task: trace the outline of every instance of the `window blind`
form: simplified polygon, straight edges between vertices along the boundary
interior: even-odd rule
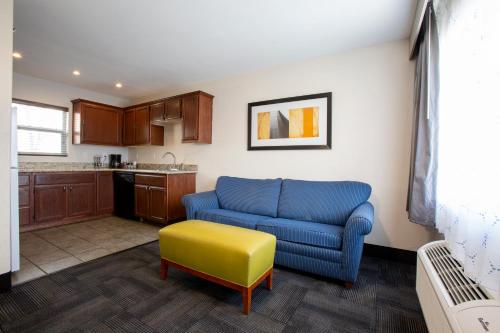
[[[13,105],[17,110],[17,136],[18,154],[25,155],[46,155],[67,156],[68,136],[68,113],[66,108],[25,101],[14,100]]]

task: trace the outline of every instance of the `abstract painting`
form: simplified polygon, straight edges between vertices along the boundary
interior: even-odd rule
[[[331,92],[313,95],[301,96],[258,102],[248,104],[248,150],[293,149],[331,149]]]

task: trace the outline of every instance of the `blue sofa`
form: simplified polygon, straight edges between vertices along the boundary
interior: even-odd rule
[[[275,263],[292,268],[309,272],[344,281],[348,288],[356,281],[363,248],[364,238],[372,229],[374,210],[372,204],[367,201],[371,193],[371,186],[365,183],[350,181],[308,181],[284,179],[248,179],[222,176],[218,179],[215,190],[187,195],[182,200],[186,210],[188,219],[199,219],[268,232],[277,237],[277,245]]]

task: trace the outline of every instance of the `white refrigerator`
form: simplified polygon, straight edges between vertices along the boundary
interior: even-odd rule
[[[14,272],[20,270],[20,244],[19,237],[20,239],[19,226],[19,200],[18,177],[18,166],[17,143],[17,108],[12,106],[11,119],[11,136],[10,167],[10,183],[11,201],[10,214],[11,228],[10,226],[11,234],[11,271]]]

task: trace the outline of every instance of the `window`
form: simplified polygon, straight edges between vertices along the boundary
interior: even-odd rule
[[[68,122],[68,108],[14,99],[12,104],[17,110],[17,138],[18,154],[23,155],[44,155],[67,156]]]

